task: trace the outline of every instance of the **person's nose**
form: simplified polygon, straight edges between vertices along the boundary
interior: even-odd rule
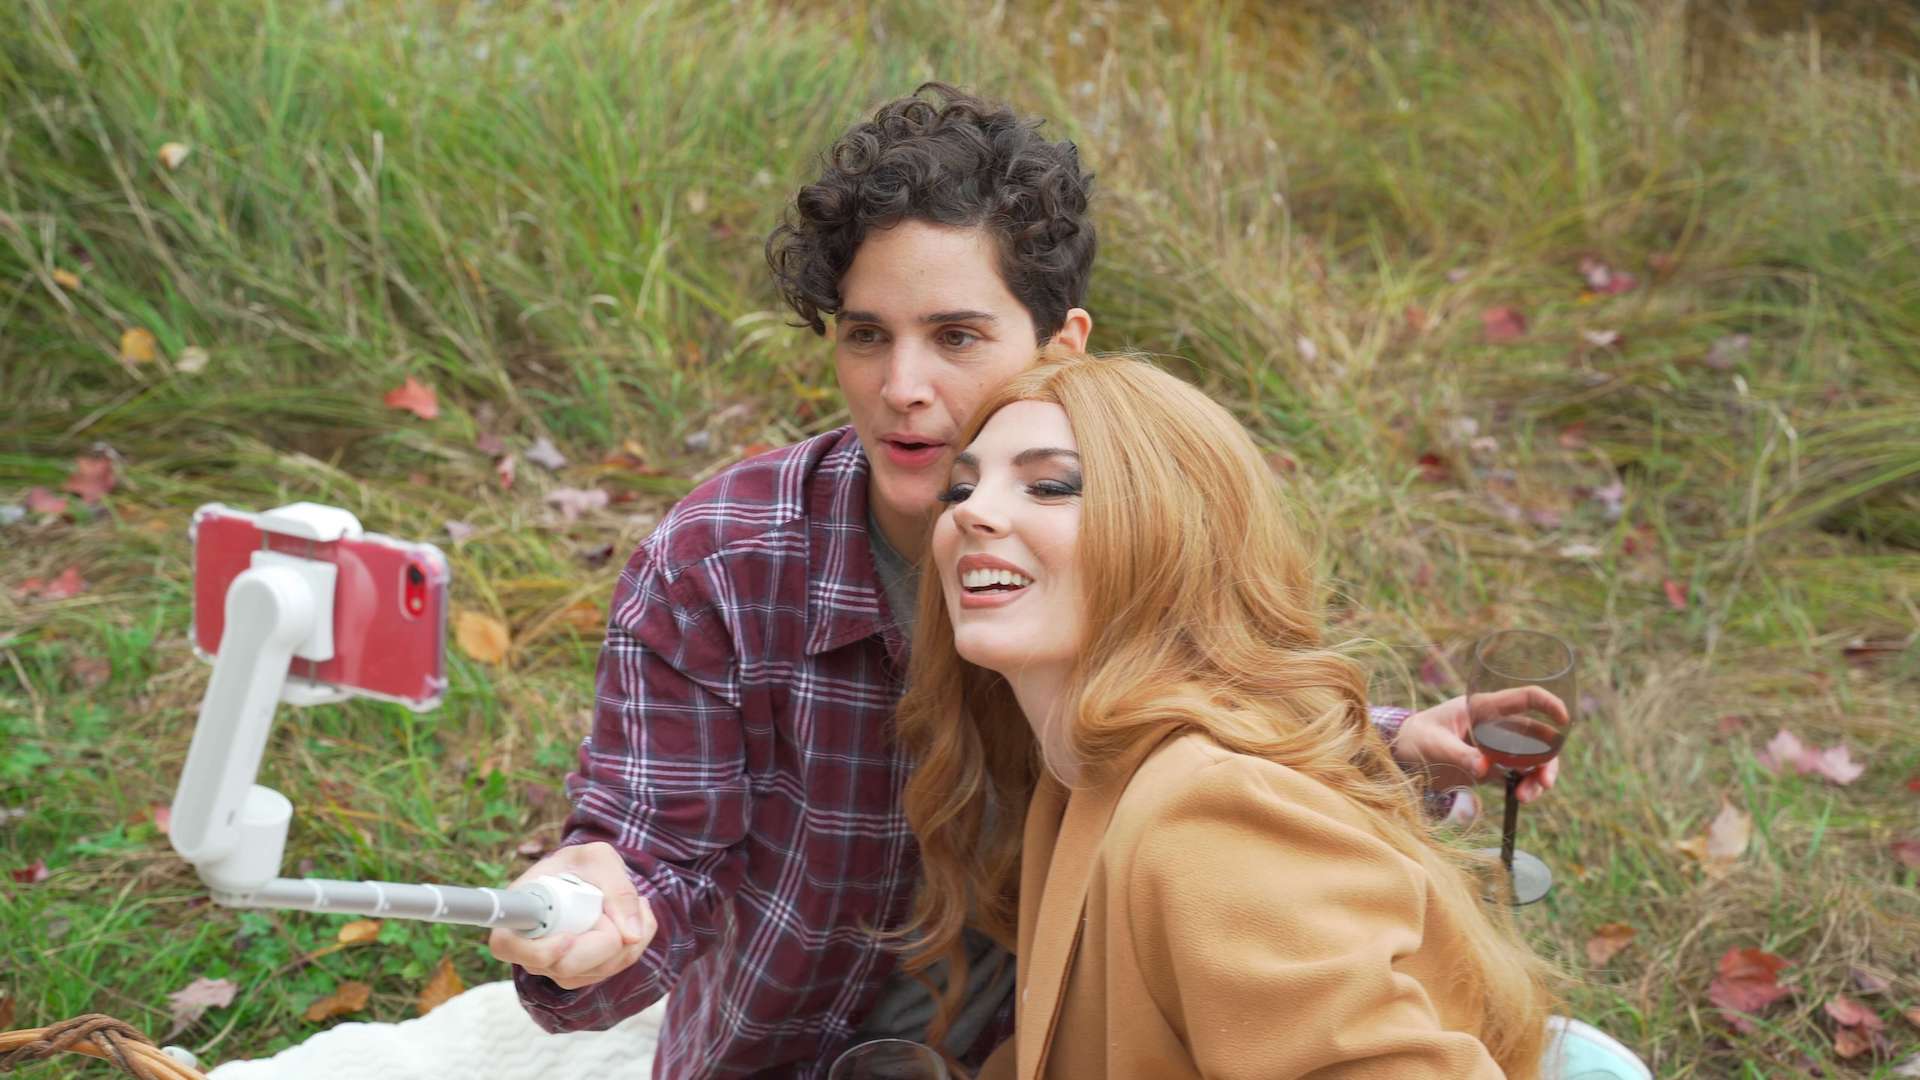
[[[896,343],[888,359],[885,378],[881,390],[882,402],[892,411],[904,414],[931,404],[933,399],[932,384],[933,363],[935,358],[926,355],[926,350],[913,340],[904,340]]]
[[[979,537],[992,537],[1005,535],[1009,528],[1009,519],[1005,502],[983,484],[977,484],[964,501],[954,504],[954,523],[963,534]]]

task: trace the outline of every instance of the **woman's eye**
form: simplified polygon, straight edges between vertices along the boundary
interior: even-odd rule
[[[947,504],[952,504],[964,501],[974,488],[972,484],[954,484],[937,496],[938,501]]]
[[[1061,481],[1046,480],[1036,482],[1029,487],[1029,493],[1041,497],[1055,498],[1076,496],[1082,493],[1079,485]]]
[[[939,336],[940,343],[949,348],[959,349],[967,347],[977,340],[979,336],[968,331],[957,329],[949,329],[941,332]]]

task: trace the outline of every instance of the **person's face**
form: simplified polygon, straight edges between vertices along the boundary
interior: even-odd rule
[[[1038,346],[1033,318],[1002,281],[996,242],[985,229],[950,227],[910,220],[866,236],[840,284],[841,308],[833,325],[836,372],[856,430],[870,460],[875,514],[891,534],[922,530],[946,484],[957,433],[989,391],[1033,363]]]
[[[1084,619],[1077,544],[1081,514],[1081,473],[1076,443],[1065,411],[1055,404],[1018,401],[999,410],[952,464],[947,510],[934,523],[931,544],[959,654],[969,662],[1013,678],[1021,670],[1065,673],[1082,646]]]

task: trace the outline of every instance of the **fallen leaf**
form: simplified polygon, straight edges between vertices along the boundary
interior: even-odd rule
[[[1903,1018],[1911,1025],[1917,1029],[1920,1029],[1920,1006],[1913,1006],[1904,1010],[1902,1014]]]
[[[192,149],[187,145],[179,142],[168,142],[161,145],[157,152],[157,157],[160,163],[169,171],[177,170],[190,154]]]
[[[1720,717],[1716,723],[1716,734],[1723,739],[1739,732],[1745,725],[1746,717],[1736,714],[1728,714]]]
[[[210,354],[207,349],[197,346],[188,346],[182,350],[176,362],[175,367],[178,372],[186,374],[195,374],[205,369],[210,360]]]
[[[1315,342],[1305,335],[1297,335],[1295,344],[1297,353],[1302,361],[1308,364],[1313,364],[1319,358],[1319,349]]]
[[[386,406],[411,412],[421,419],[430,421],[438,417],[439,411],[436,392],[409,374],[401,386],[387,392],[383,399]]]
[[[1850,968],[1850,981],[1859,992],[1870,994],[1886,993],[1891,987],[1890,981],[1876,973],[1858,968]]]
[[[165,804],[150,804],[148,814],[156,828],[162,835],[170,835],[171,817],[170,806]]]
[[[557,509],[565,522],[572,523],[583,513],[605,508],[608,504],[608,493],[601,489],[586,489],[560,488],[549,492],[544,500]]]
[[[482,431],[475,439],[475,447],[483,453],[494,456],[504,453],[506,448],[503,439],[494,433]]]
[[[582,550],[579,554],[582,561],[589,568],[597,569],[609,562],[616,551],[613,544],[609,543],[595,547]]]
[[[1852,1059],[1870,1051],[1874,1042],[1873,1035],[1869,1030],[1844,1026],[1836,1029],[1834,1033],[1834,1049],[1837,1056],[1843,1059]]]
[[[359,945],[377,940],[383,924],[379,920],[363,919],[351,921],[341,926],[336,935],[338,942],[343,945]]]
[[[1444,483],[1451,478],[1451,469],[1444,458],[1433,452],[1422,453],[1417,460],[1422,479],[1436,483]]]
[[[1500,344],[1513,342],[1524,336],[1527,330],[1527,322],[1522,312],[1512,306],[1499,306],[1486,309],[1481,313],[1484,339],[1489,343]]]
[[[1707,994],[1709,1000],[1728,1014],[1727,1018],[1740,1030],[1751,1031],[1753,1026],[1738,1014],[1757,1014],[1775,1001],[1792,993],[1791,988],[1778,984],[1777,973],[1791,964],[1782,958],[1754,948],[1734,948],[1727,951],[1719,961],[1717,977],[1710,984]]]
[[[1620,923],[1609,923],[1598,926],[1584,947],[1591,966],[1603,967],[1616,955],[1631,943],[1637,933],[1632,926]]]
[[[77,274],[65,269],[55,269],[51,275],[52,280],[62,289],[69,292],[77,291],[80,287],[81,281]]]
[[[1663,588],[1669,605],[1675,610],[1681,611],[1686,610],[1688,603],[1687,590],[1672,578],[1665,578],[1663,582]]]
[[[1616,330],[1582,330],[1579,335],[1590,345],[1600,348],[1607,348],[1615,345],[1621,340],[1621,333]]]
[[[1909,792],[1920,794],[1920,774],[1908,779],[1905,786]]]
[[[449,520],[443,525],[451,541],[457,545],[462,543],[471,538],[475,531],[475,527],[467,523],[455,520]]]
[[[1600,295],[1617,295],[1633,289],[1637,283],[1632,274],[1614,270],[1607,262],[1591,256],[1581,258],[1578,268],[1588,290]]]
[[[99,655],[86,654],[74,657],[68,664],[68,673],[82,689],[93,690],[105,685],[110,679],[112,671],[111,661],[107,658]]]
[[[22,884],[35,884],[43,882],[48,879],[50,873],[43,859],[36,859],[31,863],[24,867],[9,871],[10,876],[14,882]]]
[[[302,1015],[308,1022],[320,1022],[358,1011],[366,1006],[372,989],[366,984],[358,981],[347,981],[338,984],[333,992],[313,1002]]]
[[[63,490],[78,495],[88,504],[96,504],[117,486],[117,477],[113,457],[102,454],[84,454],[76,457],[74,468],[63,485]]]
[[[1802,759],[1802,772],[1819,776],[1837,785],[1849,785],[1865,773],[1865,765],[1852,761],[1849,748],[1843,743],[1819,751]]]
[[[1890,849],[1897,860],[1910,869],[1920,869],[1920,839],[1907,838],[1892,842]]]
[[[29,512],[51,516],[56,516],[64,513],[68,505],[67,497],[54,494],[43,487],[37,486],[29,490],[22,504]]]
[[[1756,760],[1765,768],[1776,773],[1784,768],[1793,767],[1797,769],[1798,763],[1806,752],[1806,748],[1798,737],[1782,727],[1756,755]]]
[[[451,957],[443,958],[421,991],[417,1001],[417,1013],[423,1016],[465,990],[464,984],[454,969]]]
[[[143,328],[129,328],[123,332],[120,342],[120,360],[129,363],[150,363],[157,359],[157,341],[154,334]]]
[[[10,995],[0,994],[0,1031],[7,1031],[13,1028],[15,1013],[15,999]]]
[[[1890,1076],[1903,1080],[1920,1077],[1920,1054],[1914,1054],[1894,1066]]]
[[[603,631],[606,626],[606,619],[599,606],[594,600],[582,599],[571,604],[561,612],[561,619],[567,626],[581,633],[593,633]]]
[[[1590,491],[1589,497],[1602,505],[1605,519],[1610,522],[1618,520],[1623,514],[1625,491],[1623,482],[1616,478],[1607,485]]]
[[[1409,304],[1403,310],[1403,322],[1407,330],[1416,334],[1424,332],[1431,324],[1428,313],[1421,307]]]
[[[1723,803],[1721,810],[1708,829],[1706,850],[1709,860],[1722,860],[1730,862],[1743,854],[1749,845],[1751,834],[1751,817],[1729,803]]]
[[[515,455],[508,453],[497,459],[494,466],[495,473],[500,485],[503,490],[510,490],[516,478],[517,469]]]
[[[705,212],[708,204],[708,198],[704,190],[699,188],[691,188],[685,194],[685,200],[689,213],[697,216]]]
[[[175,1026],[172,1034],[176,1034],[195,1022],[210,1008],[229,1006],[239,987],[229,980],[198,978],[184,988],[168,995],[170,1011]]]
[[[546,436],[541,436],[524,452],[524,456],[530,461],[551,471],[557,471],[567,466],[568,460]]]
[[[474,659],[487,664],[499,664],[503,662],[511,643],[510,634],[505,624],[489,615],[472,611],[463,611],[456,616],[456,638],[464,652]]]
[[[69,567],[50,582],[34,577],[26,579],[16,588],[16,595],[23,599],[35,597],[48,600],[60,600],[69,599],[87,590],[89,585],[75,567]]]
[[[1720,337],[1714,342],[1703,360],[1706,365],[1715,370],[1728,370],[1747,356],[1751,340],[1750,335],[1742,333]]]
[[[1843,994],[1837,994],[1823,1005],[1824,1011],[1838,1023],[1844,1026],[1864,1027],[1874,1031],[1884,1028],[1884,1021],[1872,1010]]]
[[[1590,543],[1578,542],[1566,545],[1559,549],[1560,557],[1574,559],[1598,558],[1602,553],[1602,549]]]
[[[1585,448],[1588,444],[1586,436],[1586,422],[1578,421],[1561,429],[1557,436],[1557,443],[1562,449],[1576,450]]]

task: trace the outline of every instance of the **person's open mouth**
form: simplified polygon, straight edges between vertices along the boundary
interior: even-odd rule
[[[880,440],[887,459],[897,467],[908,469],[920,469],[938,463],[943,456],[946,446],[944,442],[903,435],[899,436],[888,435]]]
[[[962,591],[960,599],[962,607],[970,609],[999,606],[1014,601],[1034,585],[1032,577],[1002,561],[980,556],[970,556],[961,561],[957,569]]]

